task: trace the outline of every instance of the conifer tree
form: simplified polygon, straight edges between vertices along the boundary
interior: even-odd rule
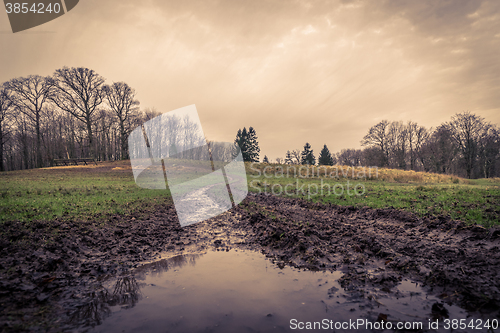
[[[238,130],[235,140],[235,144],[236,144],[240,147],[244,161],[249,162],[259,162],[259,157],[260,149],[258,145],[257,136],[255,131],[253,127],[249,127],[248,132],[244,126],[243,130]]]
[[[304,147],[304,149],[301,153],[301,164],[306,165],[315,165],[316,163],[316,159],[309,143],[306,143]]]
[[[321,165],[327,165],[332,166],[334,163],[334,161],[329,150],[325,144],[323,148],[320,153],[320,155],[318,159],[318,164]]]
[[[291,153],[290,150],[287,150],[287,152],[285,156],[285,164],[293,164],[293,158]]]
[[[268,159],[267,155],[265,155],[263,161],[263,163],[269,163],[269,159]]]

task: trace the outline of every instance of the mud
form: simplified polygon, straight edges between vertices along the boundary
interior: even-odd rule
[[[0,327],[3,332],[26,331],[52,332],[69,331],[97,323],[95,318],[74,316],[88,305],[95,287],[103,279],[110,276],[129,277],[135,268],[158,259],[209,249],[227,251],[238,248],[262,251],[278,265],[313,270],[341,270],[340,286],[353,297],[374,302],[381,298],[389,299],[398,297],[397,285],[406,279],[418,282],[446,303],[459,305],[469,311],[487,313],[489,318],[499,318],[500,292],[500,228],[485,229],[478,225],[470,226],[443,216],[420,218],[402,211],[347,207],[316,204],[297,199],[280,198],[266,195],[251,195],[239,206],[211,220],[181,228],[171,203],[158,207],[154,214],[114,215],[105,223],[73,221],[41,221],[30,223],[8,222],[3,225],[0,240]],[[431,311],[437,317],[446,315],[437,302]]]

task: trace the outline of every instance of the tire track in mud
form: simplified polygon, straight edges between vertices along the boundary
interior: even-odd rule
[[[255,235],[250,240],[263,246],[266,252],[276,256],[286,263],[310,269],[336,269],[341,267],[347,273],[341,278],[343,286],[355,289],[365,288],[370,283],[376,283],[389,292],[404,276],[439,290],[444,300],[456,302],[470,310],[477,310],[481,308],[497,308],[500,304],[500,228],[496,227],[489,230],[477,225],[467,226],[463,222],[453,221],[446,216],[420,219],[413,214],[397,210],[360,208],[315,204],[301,200],[259,195],[240,206],[246,212],[250,227],[246,227]]]
[[[68,330],[83,323],[71,323],[72,314],[88,300],[88,294],[99,279],[109,275],[126,276],[137,266],[153,260],[207,249],[228,250],[235,247],[261,251],[274,258],[278,265],[287,265],[314,270],[340,270],[344,273],[340,282],[342,287],[358,297],[367,299],[383,293],[394,298],[393,289],[403,277],[422,282],[441,296],[443,300],[456,303],[470,310],[497,308],[500,303],[500,228],[485,229],[480,226],[467,226],[462,222],[443,217],[418,218],[412,214],[398,210],[359,208],[317,204],[298,199],[282,198],[266,195],[250,194],[243,202],[231,210],[209,220],[181,228],[172,203],[163,204],[152,214],[110,215],[106,224],[78,221],[38,221],[28,224],[17,222],[5,222],[0,239],[0,250],[6,254],[0,257],[0,320],[4,332],[29,330],[50,331]]]

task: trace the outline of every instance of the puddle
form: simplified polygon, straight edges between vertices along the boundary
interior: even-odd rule
[[[398,322],[422,323],[424,329],[417,332],[452,332],[443,326],[444,318],[471,320],[463,309],[443,303],[440,299],[427,295],[422,287],[410,281],[404,281],[388,293],[377,289],[350,291],[343,290],[337,281],[342,275],[342,271],[326,272],[305,271],[287,267],[280,268],[260,253],[248,251],[233,250],[198,254],[181,255],[142,266],[135,270],[134,275],[102,281],[102,285],[91,294],[92,300],[77,313],[74,320],[80,322],[84,319],[95,327],[89,328],[88,332],[282,332],[300,331],[303,324],[304,331],[344,332],[382,332],[375,329],[381,323],[376,320],[388,320],[395,329]],[[438,330],[428,329],[429,320],[435,320],[440,314]],[[386,329],[385,332],[411,332],[406,330]],[[364,322],[353,330],[352,322],[359,323],[359,319]],[[433,305],[437,302],[442,305],[435,307],[433,316]],[[473,332],[486,332],[485,328]]]

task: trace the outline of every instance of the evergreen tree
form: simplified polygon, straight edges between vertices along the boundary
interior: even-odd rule
[[[248,148],[247,152],[248,154],[248,161],[253,162],[259,162],[259,157],[260,149],[258,144],[257,137],[256,133],[253,127],[250,127],[248,131]]]
[[[316,163],[316,159],[309,143],[306,143],[304,147],[304,149],[301,153],[301,164],[306,165],[315,165]]]
[[[265,155],[263,161],[263,163],[268,163],[269,165],[269,160],[267,156],[268,155]]]
[[[247,162],[259,162],[259,157],[260,149],[258,145],[256,132],[253,127],[250,127],[248,132],[244,126],[243,130],[238,130],[235,140],[235,144],[236,144],[240,147],[242,154],[243,160]]]
[[[285,157],[285,164],[293,164],[293,158],[291,153],[288,149]]]
[[[318,164],[321,165],[327,165],[332,166],[334,163],[334,161],[329,150],[325,144],[323,148],[320,153],[320,155],[318,159]]]

